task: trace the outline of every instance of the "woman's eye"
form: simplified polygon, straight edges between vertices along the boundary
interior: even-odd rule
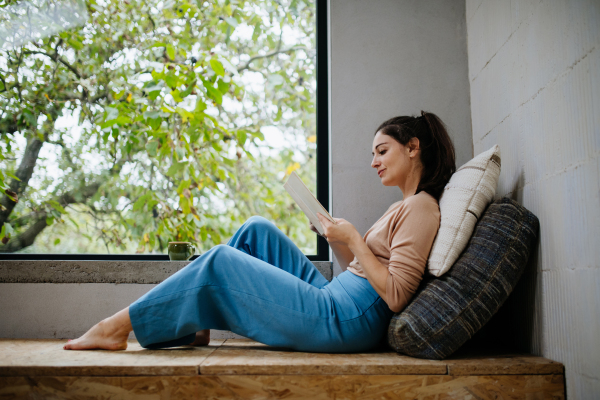
[[[380,150],[380,155],[384,155],[387,151],[388,150],[382,150],[381,152]]]

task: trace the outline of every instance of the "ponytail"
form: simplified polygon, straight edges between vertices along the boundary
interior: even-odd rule
[[[415,137],[420,140],[421,159],[424,169],[416,193],[425,191],[438,200],[450,178],[456,170],[455,159],[455,152],[453,144],[442,121],[433,113],[421,111],[421,116],[417,117],[405,116],[396,117],[386,121],[379,126],[375,133],[380,132],[391,137],[403,145],[407,145],[411,138]]]

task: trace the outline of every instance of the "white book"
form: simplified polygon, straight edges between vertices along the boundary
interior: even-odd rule
[[[327,211],[309,190],[294,170],[284,185],[284,187],[321,235],[324,235],[324,230],[316,214],[320,213],[327,218],[335,225],[335,221]]]

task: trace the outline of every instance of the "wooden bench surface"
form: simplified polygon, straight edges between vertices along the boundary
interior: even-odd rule
[[[171,349],[155,350],[144,349],[135,341],[130,341],[126,351],[66,351],[62,349],[65,340],[0,340],[0,376],[104,376],[108,375],[131,376],[165,375],[190,376],[199,374],[206,375],[304,375],[308,374],[331,375],[353,374],[362,375],[503,375],[563,374],[563,365],[545,358],[527,354],[497,354],[457,356],[441,361],[419,359],[401,355],[391,351],[345,354],[306,353],[271,347],[250,340],[238,339],[212,340],[209,346],[199,347],[185,346]]]
[[[378,351],[354,354],[330,354],[297,352],[267,346],[250,340],[229,339],[225,340],[212,340],[209,346],[201,347],[186,346],[161,350],[145,350],[135,341],[130,341],[127,351],[66,351],[62,349],[65,340],[0,340],[0,398],[8,394],[17,398],[32,398],[49,393],[66,398],[83,398],[109,388],[117,394],[132,396],[135,392],[142,397],[154,389],[159,398],[166,398],[186,390],[191,397],[225,398],[230,397],[323,397],[352,398],[375,393],[386,399],[386,393],[393,397],[410,398],[418,392],[420,396],[448,394],[452,396],[477,392],[479,397],[486,398],[485,393],[504,393],[509,397],[536,393],[555,398],[564,398],[564,369],[562,364],[540,357],[527,354],[463,354],[441,361],[416,359],[398,354],[392,351]]]

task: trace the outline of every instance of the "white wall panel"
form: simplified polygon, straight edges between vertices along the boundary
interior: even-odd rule
[[[600,394],[600,88],[600,2],[593,0],[556,1],[546,0],[511,0],[509,17],[499,2],[484,0],[467,20],[474,153],[479,153],[497,143],[501,148],[503,165],[496,197],[510,195],[538,216],[541,228],[539,244],[531,268],[524,276],[509,303],[515,323],[511,330],[524,348],[565,364],[568,396],[573,399],[597,398]],[[510,26],[509,36],[504,32]]]
[[[511,21],[511,1],[484,1],[472,18],[470,19],[469,24],[477,31],[486,31],[486,35],[479,38],[479,40],[472,40],[468,42],[469,60],[469,73],[471,81],[481,71],[486,64],[499,50],[507,40],[511,34],[511,23],[506,23]]]
[[[471,20],[474,16],[483,2],[483,0],[466,0],[466,17],[467,21],[471,21]]]
[[[470,32],[479,32],[469,39],[469,48],[473,125],[474,138],[475,142],[488,133],[514,110],[535,97],[548,85],[570,71],[593,51],[600,40],[600,22],[592,16],[600,14],[600,1],[582,1],[573,2],[540,2],[529,15],[525,15],[507,44],[502,46],[492,58],[486,59],[485,67],[481,70],[474,68],[472,59],[477,59],[476,45],[490,37],[494,37],[498,33],[488,27],[487,21],[493,27],[494,25],[511,26],[511,17],[505,13],[493,14],[486,11],[495,9],[497,3],[508,3],[486,1],[480,6],[473,21],[482,16],[487,16],[487,20],[478,26],[469,23]],[[575,27],[585,31],[577,34]]]

